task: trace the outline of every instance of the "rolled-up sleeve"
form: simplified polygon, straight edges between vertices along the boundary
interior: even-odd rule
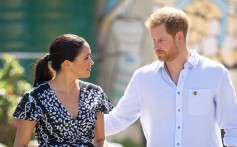
[[[216,98],[217,114],[216,112],[217,120],[218,124],[221,129],[224,129],[225,133],[224,138],[224,144],[227,146],[237,146],[237,102],[236,95],[233,84],[232,83],[229,74],[230,73],[226,70],[221,79],[218,86]]]

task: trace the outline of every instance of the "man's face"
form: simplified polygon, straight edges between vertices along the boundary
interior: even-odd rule
[[[154,50],[157,56],[158,60],[166,62],[167,61],[171,61],[175,59],[178,55],[179,54],[179,50],[175,41],[173,37],[169,34],[167,32],[164,24],[162,24],[160,25],[150,29],[151,35],[153,42],[153,44]]]

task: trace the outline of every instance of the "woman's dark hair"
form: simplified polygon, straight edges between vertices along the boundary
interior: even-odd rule
[[[72,34],[63,34],[54,39],[51,44],[49,48],[49,54],[46,55],[38,60],[35,64],[35,74],[34,87],[44,82],[52,79],[54,75],[54,71],[59,72],[61,68],[61,65],[65,60],[74,61],[75,59],[80,53],[85,42],[85,41],[82,37]],[[48,61],[51,61],[51,66],[49,65]]]

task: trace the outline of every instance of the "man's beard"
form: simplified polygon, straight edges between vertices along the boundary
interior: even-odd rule
[[[179,52],[178,47],[174,44],[171,49],[167,52],[163,51],[156,51],[159,52],[163,52],[164,55],[161,56],[157,54],[157,57],[159,61],[163,61],[164,62],[168,61],[172,61],[177,57]]]

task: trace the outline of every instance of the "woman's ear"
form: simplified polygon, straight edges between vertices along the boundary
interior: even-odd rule
[[[63,60],[62,67],[68,69],[71,67],[71,62],[69,60],[65,60],[64,62]]]

